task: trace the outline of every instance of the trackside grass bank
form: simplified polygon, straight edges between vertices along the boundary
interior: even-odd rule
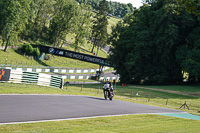
[[[141,114],[143,115],[137,115],[119,116],[111,117],[95,118],[76,120],[69,120],[50,122],[29,123],[25,124],[4,125],[0,125],[0,132],[31,132],[44,133],[48,132],[52,133],[57,132],[95,132],[99,133],[104,132],[122,132],[126,133],[139,132],[157,132],[176,133],[185,132],[196,133],[200,131],[200,121],[195,120],[178,118],[167,116]],[[181,109],[182,111],[186,111],[193,114],[200,115],[200,110],[198,106],[200,103],[200,97],[196,96],[188,95],[175,94],[171,92],[164,92],[157,90],[146,89],[131,87],[127,87],[117,86],[115,90],[116,94],[114,98],[116,100],[120,100],[162,107],[175,109],[179,109],[182,104],[187,101],[190,110],[185,109]],[[48,94],[71,95],[85,95],[99,97],[103,97],[102,89],[102,85],[70,85],[66,86],[62,89],[22,84],[4,83],[0,83],[0,94]],[[194,89],[193,91],[199,92],[198,90]],[[182,90],[178,92],[183,92],[187,90]],[[166,106],[167,97],[168,98],[168,102]],[[177,91],[179,89],[174,89]]]
[[[31,123],[27,124],[5,125],[0,125],[0,131],[4,133],[11,132],[19,132],[28,133],[32,132],[39,133],[53,133],[57,132],[62,133],[68,132],[66,133],[86,133],[90,132],[91,133],[100,133],[104,132],[105,133],[155,133],[159,132],[170,133],[196,133],[200,131],[200,121],[185,119],[171,117],[156,115],[146,115],[142,114],[144,115],[131,115],[125,116],[111,117],[95,118],[76,120],[69,120],[53,122],[49,122]]]
[[[11,65],[15,65],[32,66],[36,66],[43,67],[41,66],[52,67],[59,67],[76,68],[88,68],[97,69],[98,67],[98,65],[81,61],[67,58],[63,57],[53,56],[55,57],[51,56],[50,55],[51,59],[49,60],[35,60],[30,58],[30,57],[19,54],[13,49],[8,49],[7,53],[2,50],[0,50],[0,64]]]
[[[176,109],[180,109],[181,106],[186,102],[189,108],[189,111],[186,106],[181,108],[181,110],[198,115],[200,115],[200,97],[191,95],[190,94],[189,92],[185,93],[182,92],[185,92],[184,86],[182,87],[183,89],[178,91],[178,90],[175,85],[174,88],[175,92],[170,90],[166,91],[163,92],[163,89],[159,89],[153,90],[152,91],[153,87],[148,89],[145,87],[146,89],[136,87],[128,86],[122,87],[124,86],[116,86],[114,89],[115,95],[114,99],[119,100],[127,101],[131,102],[144,104],[162,107]],[[85,85],[87,84],[73,85],[69,84],[64,86],[63,89],[59,89],[47,87],[31,85],[24,84],[4,83],[0,83],[0,94],[51,94],[72,95],[86,95],[100,97],[104,98],[103,97],[102,86],[104,85],[100,84],[93,84]],[[193,86],[187,86],[186,90],[190,87],[192,92],[196,91],[196,93],[199,93],[199,89]]]

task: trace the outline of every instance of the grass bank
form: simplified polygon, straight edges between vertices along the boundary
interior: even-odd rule
[[[200,121],[187,119],[156,115],[148,115],[144,114],[142,115],[133,115],[112,117],[98,118],[85,119],[77,120],[68,120],[53,122],[30,123],[24,124],[4,125],[0,125],[0,131],[4,133],[9,132],[32,132],[43,133],[66,132],[94,132],[98,133],[103,132],[122,132],[126,133],[139,132],[164,132],[175,133],[186,132],[195,133],[200,131]],[[146,89],[131,87],[127,87],[117,86],[116,91],[115,89],[116,94],[114,99],[150,105],[158,106],[162,107],[175,109],[179,109],[179,105],[175,104],[181,102],[186,100],[196,104],[200,106],[200,98],[198,97],[181,95],[175,94],[168,92],[164,92]],[[103,98],[103,94],[101,89],[102,85],[72,85],[66,86],[62,89],[31,85],[22,84],[4,83],[0,83],[0,94],[48,94],[71,95],[85,95],[99,97]],[[198,115],[200,114],[200,108],[195,108],[190,110],[182,109],[181,110]],[[168,105],[165,104],[167,96],[169,99]],[[151,94],[150,102],[148,96]],[[134,95],[138,92],[138,96]],[[186,91],[185,89],[180,91]],[[190,87],[193,88],[193,86]]]
[[[77,68],[88,68],[97,69],[99,66],[95,64],[85,62],[77,60],[67,58],[63,57],[55,56],[50,58],[52,59],[48,60],[39,60],[29,59],[29,57],[19,54],[13,49],[8,49],[8,52],[5,53],[3,50],[0,50],[0,64],[13,65],[34,66],[38,66],[55,67],[60,67]]]
[[[175,109],[179,109],[185,102],[186,100],[188,107],[189,105],[189,110],[185,109],[182,108],[182,110],[198,115],[200,115],[200,97],[189,95],[175,94],[172,92],[165,92],[158,90],[145,89],[132,87],[133,86],[116,86],[115,90],[114,88],[115,95],[114,99],[144,104],[162,107]],[[76,85],[72,85],[64,86],[63,89],[49,88],[51,87],[36,86],[23,84],[1,83],[0,84],[0,94],[47,94],[76,95],[87,95],[91,96],[102,97],[103,99],[102,86],[104,85],[97,84],[99,85],[92,84],[88,85],[84,84]],[[190,90],[192,91],[193,86],[187,86],[192,89]],[[183,88],[180,92],[185,91]],[[195,90],[199,92],[200,92],[200,90]]]
[[[134,133],[132,132],[141,133],[145,133],[143,132],[150,133],[162,132],[169,133],[196,133],[200,131],[200,121],[191,120],[187,119],[183,119],[171,117],[155,115],[129,115],[127,116],[110,117],[100,118],[96,118],[77,120],[70,120],[53,122],[31,123],[27,124],[7,125],[0,125],[0,131],[4,133],[9,132],[23,132],[28,133],[32,132],[43,133],[51,133],[60,132],[75,133],[73,132],[80,133],[86,133],[90,132],[95,133],[103,133],[101,132],[110,133]]]
[[[59,57],[55,56],[50,59],[52,60],[41,60],[43,61],[37,60],[31,60],[27,57],[19,54],[14,51],[14,49],[8,49],[8,52],[4,52],[4,51],[0,49],[0,64],[15,65],[34,66],[40,66],[59,67],[80,68],[93,68],[97,69],[99,66],[95,64],[83,62],[83,61],[76,60],[62,57]],[[86,40],[85,39],[85,43],[79,46],[79,49],[76,51],[78,52],[87,54],[92,55],[91,51],[93,44]],[[66,40],[70,43],[65,46],[63,46],[63,48],[69,50],[74,51],[73,42],[74,44],[75,38],[75,34],[69,34],[66,36]],[[119,20],[120,19],[112,18],[112,16],[109,20],[108,31],[110,34],[112,30],[111,27],[116,25]],[[101,57],[107,58],[107,52],[100,48],[99,53],[98,51],[98,56]],[[98,47],[94,48],[94,53],[97,53],[97,48]],[[2,47],[2,41],[0,38],[0,47]],[[21,44],[11,44],[17,46]],[[28,43],[23,41],[20,43]]]

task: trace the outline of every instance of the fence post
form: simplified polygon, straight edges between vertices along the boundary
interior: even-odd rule
[[[189,108],[186,103],[186,100],[185,103],[180,107],[181,109],[184,105],[184,109],[185,109],[185,105],[188,109],[189,111]]]
[[[98,94],[99,94],[99,90],[100,88],[99,86],[97,93]]]
[[[133,92],[132,90],[130,97],[130,99],[133,95]]]
[[[67,84],[66,87],[66,91],[68,87],[68,82],[65,84]]]
[[[82,83],[82,89],[83,87],[83,81]]]
[[[117,93],[117,88],[115,86],[115,96]]]
[[[83,84],[82,82],[81,92],[82,92]]]
[[[150,95],[148,101],[149,102],[150,102],[151,94]]]
[[[168,99],[167,97],[166,106],[168,103]]]

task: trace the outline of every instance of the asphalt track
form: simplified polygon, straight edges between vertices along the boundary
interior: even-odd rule
[[[177,110],[170,109],[140,104],[122,101],[116,100],[111,101],[101,98],[86,96],[78,96],[56,95],[17,95],[0,95],[0,125],[4,124],[21,123],[35,122],[44,121],[65,120],[65,119],[88,118],[93,117],[112,116],[116,115],[135,114],[146,114],[167,113],[184,113],[184,112]]]

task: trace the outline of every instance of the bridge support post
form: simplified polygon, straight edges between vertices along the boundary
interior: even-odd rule
[[[103,65],[99,65],[99,71],[96,72],[96,80],[98,78],[99,81],[100,77],[103,73],[102,73],[104,65],[103,67]]]

